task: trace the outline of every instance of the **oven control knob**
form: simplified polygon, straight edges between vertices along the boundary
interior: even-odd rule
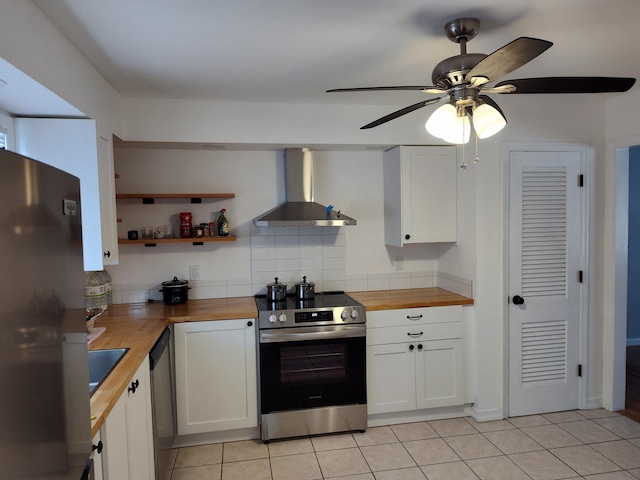
[[[351,313],[351,317],[352,319],[356,319],[358,316],[358,311],[354,309],[352,309]]]
[[[347,320],[348,316],[349,316],[346,310],[344,310],[341,312],[341,316],[342,320]]]
[[[279,317],[279,321],[282,323],[286,322],[287,317],[286,316],[283,312]]]
[[[275,314],[272,313],[269,317],[268,319],[270,323],[274,323],[276,322],[276,318],[277,318]]]

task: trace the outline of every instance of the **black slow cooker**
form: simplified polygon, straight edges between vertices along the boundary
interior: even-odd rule
[[[162,290],[160,290],[163,294],[163,300],[165,304],[170,305],[180,304],[185,303],[188,299],[188,291],[190,288],[187,280],[179,280],[176,276],[172,279],[174,280],[162,282]]]

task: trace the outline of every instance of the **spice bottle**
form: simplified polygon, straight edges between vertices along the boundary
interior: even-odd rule
[[[218,235],[221,236],[229,236],[229,223],[226,217],[226,209],[221,209],[220,214],[218,218]]]

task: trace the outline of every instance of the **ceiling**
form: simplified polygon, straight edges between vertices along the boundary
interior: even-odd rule
[[[444,2],[425,0],[32,0],[123,97],[138,97],[232,101],[306,103],[408,104],[425,98],[422,92],[324,93],[330,88],[388,85],[431,85],[431,70],[441,59],[459,54],[459,46],[446,39],[443,25],[451,19],[473,15],[481,20],[480,34],[468,44],[468,52],[490,53],[521,35],[553,41],[554,46],[507,78],[578,75],[640,77],[640,60],[636,32],[640,11],[640,0],[451,0]]]

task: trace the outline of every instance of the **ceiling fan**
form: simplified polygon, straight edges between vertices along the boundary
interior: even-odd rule
[[[478,53],[467,53],[466,43],[477,35],[480,25],[479,18],[458,18],[447,23],[444,29],[448,39],[460,45],[460,54],[446,59],[437,64],[432,73],[433,86],[391,86],[330,89],[326,92],[347,92],[389,90],[420,91],[441,96],[419,102],[401,109],[365,125],[360,129],[369,129],[424,107],[446,100],[446,104],[438,108],[431,116],[425,126],[431,134],[450,143],[468,143],[471,131],[471,119],[478,138],[486,138],[500,131],[506,124],[506,119],[499,107],[487,94],[559,94],[622,92],[629,90],[635,84],[635,78],[609,77],[551,77],[504,80],[492,86],[488,85],[529,62],[552,46],[552,42],[528,37],[520,37],[498,49],[489,55]]]

